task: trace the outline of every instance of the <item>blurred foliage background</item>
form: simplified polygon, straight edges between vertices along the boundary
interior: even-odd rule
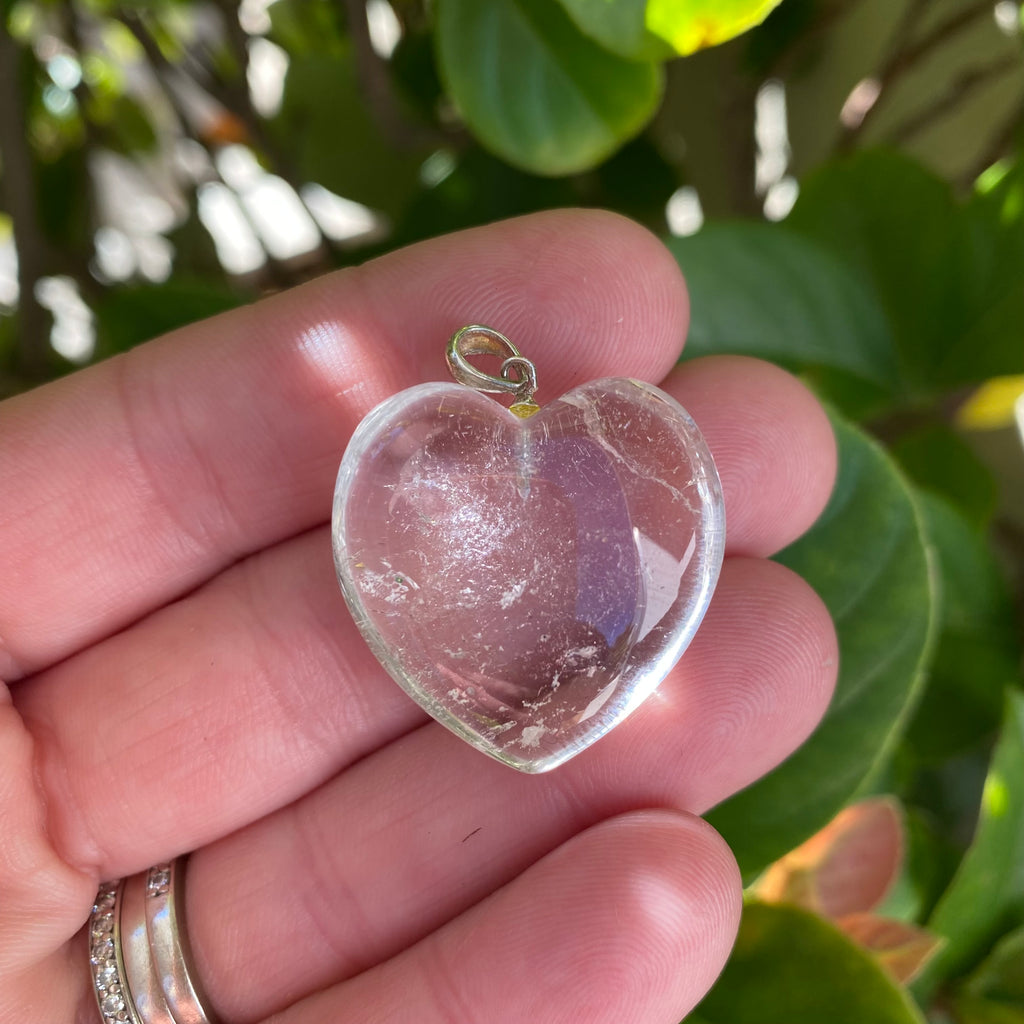
[[[170,329],[320,273],[434,234],[541,208],[593,204],[625,212],[665,238],[690,280],[694,320],[686,357],[713,352],[753,353],[799,372],[831,407],[841,451],[840,479],[829,509],[811,533],[779,557],[814,584],[836,618],[842,655],[838,695],[817,734],[782,767],[708,816],[732,844],[751,889],[739,940],[724,977],[689,1020],[706,1024],[908,1024],[1024,1024],[1024,697],[1021,660],[1024,554],[1024,35],[1016,0],[266,0],[74,0],[0,0],[0,395],[14,393]]]

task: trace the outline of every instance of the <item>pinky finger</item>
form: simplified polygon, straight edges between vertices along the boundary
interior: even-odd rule
[[[639,811],[603,822],[570,840],[496,893],[403,953],[357,977],[305,999],[273,1019],[273,1024],[315,1024],[327,1020],[449,1024],[453,1021],[498,1024],[570,1024],[675,1024],[700,1000],[723,966],[736,933],[741,905],[739,876],[730,853],[718,836],[700,820],[674,811]]]

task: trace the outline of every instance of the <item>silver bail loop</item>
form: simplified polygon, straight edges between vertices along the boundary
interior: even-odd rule
[[[485,393],[514,395],[517,403],[530,403],[537,388],[536,368],[502,333],[483,325],[475,324],[461,328],[450,339],[446,348],[446,360],[453,378],[459,383]],[[484,373],[469,363],[469,357],[489,355],[502,359],[500,376]]]

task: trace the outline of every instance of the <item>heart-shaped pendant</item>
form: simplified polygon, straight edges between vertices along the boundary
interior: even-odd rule
[[[576,388],[540,410],[531,400],[536,383],[533,367],[501,334],[474,325],[457,333],[448,345],[449,364],[460,383],[429,383],[410,388],[380,403],[357,427],[341,463],[334,499],[333,548],[341,588],[358,627],[383,666],[424,709],[473,746],[522,772],[545,772],[580,752],[625,718],[665,678],[693,637],[710,601],[723,558],[725,526],[720,482],[708,448],[692,419],[672,398],[651,385],[621,377],[599,380]],[[466,357],[487,353],[505,358],[500,379],[478,371]],[[516,394],[511,410],[479,393],[484,390]]]

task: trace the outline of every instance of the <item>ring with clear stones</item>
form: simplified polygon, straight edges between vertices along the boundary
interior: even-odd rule
[[[191,958],[184,921],[183,890],[184,858],[177,859],[122,880],[102,883],[88,923],[91,980],[103,1024],[216,1024],[213,1016],[204,1009],[202,996],[189,965]]]

